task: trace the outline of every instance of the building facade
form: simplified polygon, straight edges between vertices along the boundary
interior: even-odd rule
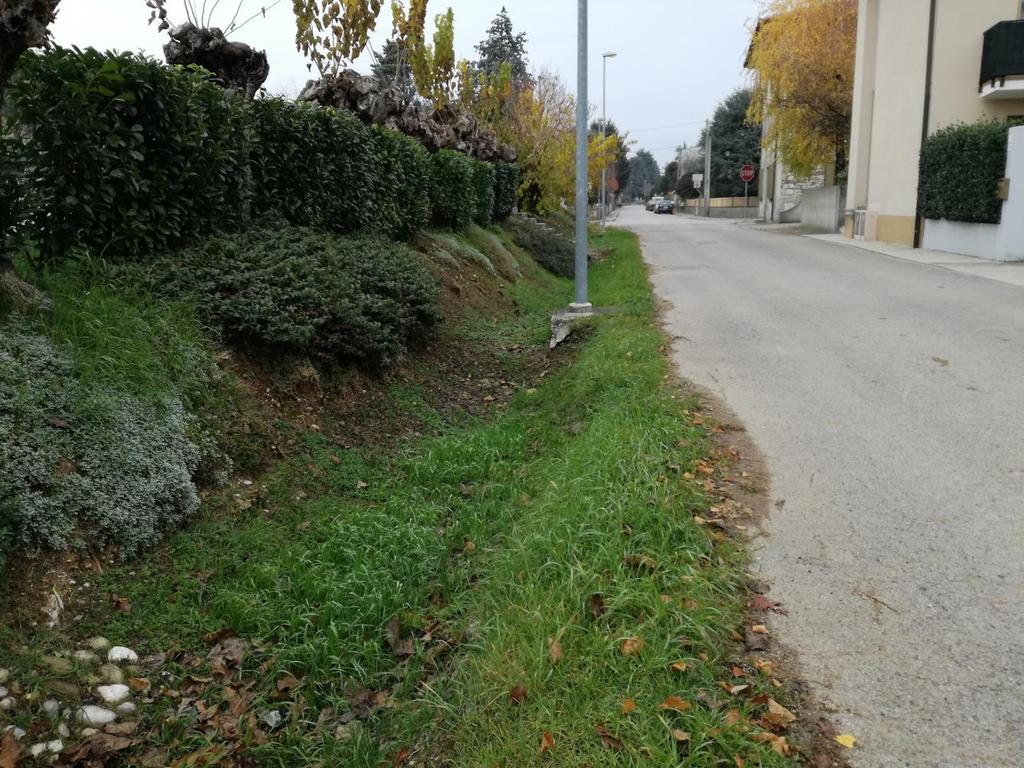
[[[919,247],[923,239],[923,223],[918,214],[919,156],[924,137],[951,124],[1024,116],[1024,67],[1018,72],[998,71],[999,77],[991,77],[990,62],[1017,61],[1024,51],[1024,1],[1020,0],[860,0],[846,220],[846,236]]]

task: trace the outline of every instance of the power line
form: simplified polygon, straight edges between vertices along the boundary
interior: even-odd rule
[[[705,120],[699,120],[688,122],[658,127],[634,129],[627,131],[631,134],[634,133],[656,131],[690,126],[704,124]]]

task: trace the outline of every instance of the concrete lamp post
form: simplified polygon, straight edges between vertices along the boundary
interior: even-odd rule
[[[578,70],[576,130],[576,223],[575,284],[574,300],[570,309],[585,311],[592,309],[588,296],[588,93],[588,0],[578,0]]]
[[[602,95],[602,130],[603,138],[607,139],[607,63],[609,58],[615,58],[618,54],[614,52],[607,52],[601,55],[603,60]],[[606,227],[607,189],[607,162],[602,169],[601,208],[601,222],[602,232]]]

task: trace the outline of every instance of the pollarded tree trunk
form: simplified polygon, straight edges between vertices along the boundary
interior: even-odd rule
[[[216,28],[199,28],[190,22],[170,30],[171,41],[164,46],[165,58],[169,64],[186,66],[196,64],[213,73],[225,88],[245,94],[251,100],[269,76],[269,63],[265,52],[255,50],[247,44],[227,40],[223,32]]]

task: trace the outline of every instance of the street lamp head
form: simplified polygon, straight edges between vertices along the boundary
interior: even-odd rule
[[[614,52],[608,52],[603,54],[602,53],[602,57],[607,59],[608,58],[613,58],[617,57],[618,54]]]

